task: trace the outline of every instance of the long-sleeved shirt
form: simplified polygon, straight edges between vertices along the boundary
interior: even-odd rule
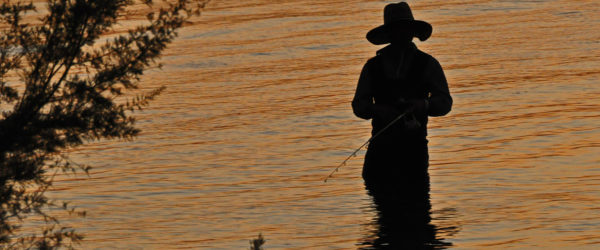
[[[443,70],[439,62],[431,56],[422,52],[419,54],[424,55],[423,69],[416,69],[411,65],[414,54],[409,52],[418,50],[414,44],[411,43],[407,46],[400,46],[390,45],[377,52],[377,56],[367,61],[362,70],[352,104],[353,110],[356,116],[365,119],[370,119],[374,117],[375,93],[374,87],[378,80],[383,78],[377,74],[385,74],[385,78],[390,79],[404,79],[408,74],[415,73],[410,70],[421,72],[422,75],[418,76],[419,84],[424,84],[429,96],[426,99],[428,103],[427,116],[442,116],[448,113],[451,109],[453,102]]]

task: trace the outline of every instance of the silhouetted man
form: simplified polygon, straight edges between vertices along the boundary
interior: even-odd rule
[[[388,4],[384,10],[384,24],[368,32],[367,38],[372,44],[391,44],[378,51],[375,57],[369,59],[362,70],[352,105],[354,113],[359,117],[365,119],[372,119],[372,134],[375,135],[402,114],[406,114],[372,140],[368,148],[362,173],[368,192],[372,196],[378,212],[379,236],[375,241],[367,244],[377,248],[384,246],[394,249],[407,248],[421,248],[434,245],[444,245],[436,239],[435,230],[429,223],[431,219],[430,214],[427,133],[428,116],[443,116],[451,110],[452,100],[442,68],[436,59],[418,49],[412,41],[413,37],[417,37],[422,41],[428,40],[432,32],[431,24],[423,21],[415,20],[407,3],[403,2],[395,4]]]
[[[412,41],[413,37],[417,37],[422,41],[428,40],[433,30],[429,23],[414,19],[408,3],[387,4],[384,10],[384,24],[368,32],[367,39],[372,43],[377,45],[391,43],[378,51],[375,57],[369,59],[362,70],[352,105],[354,113],[359,117],[365,119],[372,119],[373,136],[401,114],[406,113],[404,117],[396,122],[373,140],[368,147],[363,169],[363,177],[370,192],[380,192],[393,193],[405,200],[413,198],[422,198],[428,195],[429,189],[427,131],[428,116],[443,116],[451,110],[452,101],[445,76],[439,62],[431,56],[419,50]]]

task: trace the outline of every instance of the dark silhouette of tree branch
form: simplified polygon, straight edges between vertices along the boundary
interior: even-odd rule
[[[0,245],[9,247],[45,249],[70,246],[83,238],[71,228],[60,227],[58,219],[48,213],[50,207],[59,207],[72,213],[85,216],[85,212],[77,211],[65,203],[58,205],[46,197],[45,193],[52,185],[54,176],[59,172],[70,173],[81,171],[88,173],[91,167],[73,162],[63,151],[94,140],[119,138],[130,140],[140,132],[131,113],[141,109],[163,91],[164,86],[146,93],[137,92],[144,70],[157,65],[157,59],[177,35],[177,31],[191,18],[199,15],[208,0],[47,0],[47,14],[35,21],[28,17],[29,13],[37,12],[35,5],[18,1],[6,0],[0,6],[0,56]],[[114,33],[114,26],[134,9],[145,14],[146,22],[123,32],[119,32],[113,39],[103,38]],[[15,235],[22,222],[31,215],[40,215],[47,223],[40,235]],[[117,97],[131,94],[135,96],[123,102],[117,102]]]

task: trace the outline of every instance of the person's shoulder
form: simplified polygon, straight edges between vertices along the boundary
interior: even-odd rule
[[[378,65],[381,58],[381,55],[375,55],[367,60],[365,64],[365,67],[372,67]]]
[[[417,48],[416,50],[416,54],[426,60],[431,61],[436,61],[437,63],[437,60],[431,55],[426,52],[423,51]]]
[[[376,62],[382,58],[382,54],[378,52],[375,55],[367,60],[367,63],[372,63]]]
[[[439,62],[436,58],[429,54],[419,49],[417,49],[417,55],[421,57],[422,58],[421,60],[425,61],[427,66],[432,67],[441,67],[440,63]]]

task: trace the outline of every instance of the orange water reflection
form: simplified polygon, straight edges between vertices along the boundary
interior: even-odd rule
[[[149,72],[143,80],[146,89],[167,85],[167,91],[138,117],[144,133],[134,142],[96,142],[74,153],[76,158],[95,165],[91,178],[83,181],[66,177],[57,183],[55,195],[88,210],[88,219],[69,221],[86,234],[85,247],[120,248],[143,247],[243,248],[261,231],[269,248],[356,248],[361,241],[372,236],[376,214],[360,180],[361,154],[326,183],[321,182],[330,170],[369,137],[370,124],[353,116],[349,105],[362,64],[377,50],[364,39],[365,32],[381,22],[381,10],[385,3],[362,0],[344,1],[211,1],[201,20],[185,28],[164,56],[164,70]],[[436,56],[444,66],[456,104],[450,116],[430,120],[431,187],[432,225],[439,229],[436,234],[458,248],[505,247],[597,247],[600,241],[600,192],[600,153],[599,53],[599,4],[595,0],[569,1],[411,1],[416,17],[430,21],[435,28],[431,40],[416,45]]]

